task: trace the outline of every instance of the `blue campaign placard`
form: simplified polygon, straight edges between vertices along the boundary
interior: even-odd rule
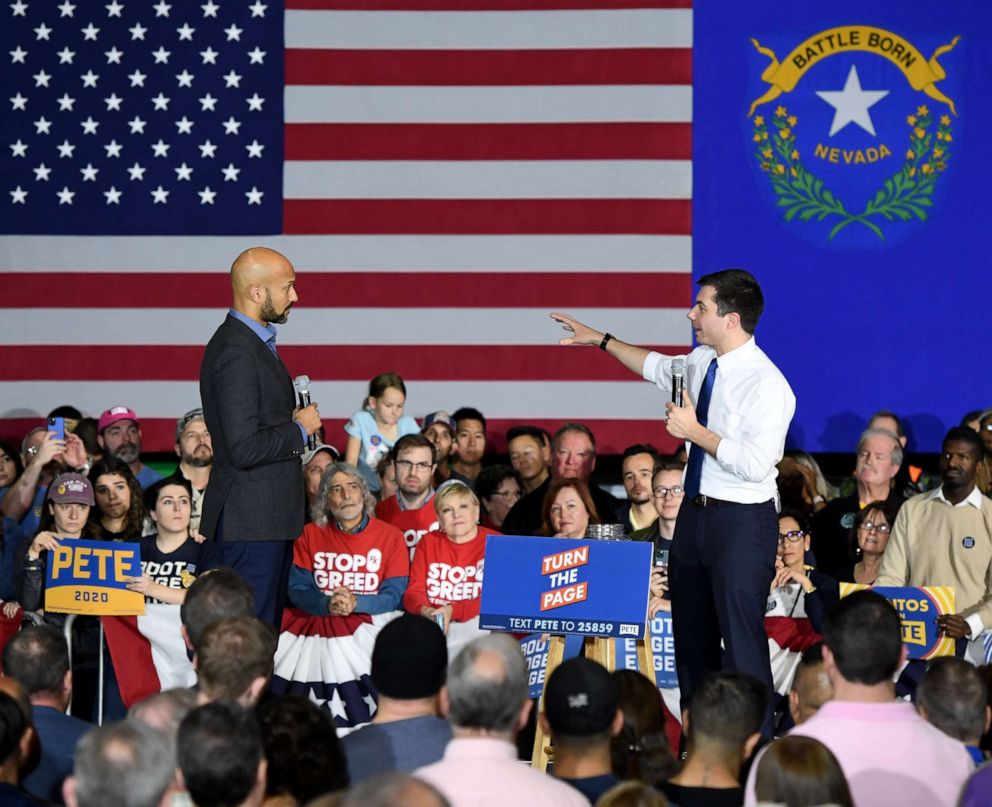
[[[654,676],[658,688],[673,688],[679,686],[675,664],[674,641],[671,612],[659,612],[650,622],[650,641],[654,664]],[[616,669],[639,670],[638,648],[635,640],[626,638],[616,642]]]
[[[46,569],[45,607],[47,611],[93,615],[144,615],[144,595],[127,589],[127,578],[141,575],[140,544],[133,543],[96,541],[81,539],[62,539],[57,549],[49,550]]]
[[[490,630],[595,636],[644,638],[647,611],[649,582],[654,546],[645,542],[609,541],[493,535],[487,538],[485,570],[481,599],[480,628]]]
[[[520,640],[520,645],[526,661],[528,670],[528,687],[529,697],[533,699],[539,699],[543,692],[546,677],[549,652],[549,634],[533,633]],[[579,656],[583,648],[583,636],[569,635],[564,637],[565,641],[563,661]]]

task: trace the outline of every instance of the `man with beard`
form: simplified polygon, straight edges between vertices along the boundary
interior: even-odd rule
[[[204,420],[202,408],[196,408],[184,414],[177,422],[175,450],[180,459],[174,475],[182,477],[189,481],[192,487],[192,512],[190,528],[194,533],[198,531],[205,491],[208,483],[213,457],[211,437]]]
[[[876,584],[880,586],[954,586],[956,613],[937,616],[937,624],[949,638],[976,640],[984,630],[992,629],[992,591],[988,585],[992,575],[992,500],[982,495],[976,485],[976,471],[982,456],[980,436],[967,427],[954,427],[945,434],[939,462],[942,485],[932,491],[919,494],[908,500],[899,511],[885,552]]]
[[[649,529],[659,516],[652,497],[652,484],[654,469],[658,459],[657,451],[650,445],[636,444],[626,448],[622,455],[621,478],[629,500],[617,510],[618,517],[622,517],[622,521],[628,534]]]
[[[222,563],[235,569],[254,590],[256,614],[267,623],[279,625],[289,569],[291,543],[302,531],[304,523],[304,486],[301,460],[309,436],[322,427],[316,403],[298,409],[291,377],[277,354],[275,324],[285,323],[292,305],[298,300],[293,266],[284,256],[267,248],[251,248],[239,255],[232,266],[233,305],[205,349],[200,375],[200,390],[206,426],[212,437],[214,461],[201,515],[200,533],[221,542]]]
[[[140,423],[134,411],[125,406],[117,406],[104,411],[100,416],[97,429],[99,446],[108,454],[116,457],[129,465],[133,474],[143,489],[162,478],[160,474],[140,461],[142,442]]]

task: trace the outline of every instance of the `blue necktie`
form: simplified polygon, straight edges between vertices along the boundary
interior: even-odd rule
[[[691,500],[700,494],[700,488],[702,467],[705,451],[693,443],[690,447],[688,459],[685,486],[685,496]],[[705,427],[708,421],[708,411],[717,370],[717,359],[713,358],[709,366],[701,388],[696,406],[696,414],[698,422]]]

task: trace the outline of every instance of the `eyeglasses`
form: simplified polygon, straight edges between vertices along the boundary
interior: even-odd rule
[[[519,499],[524,494],[518,489],[516,490],[498,491],[494,491],[492,495],[496,496]]]
[[[666,487],[660,487],[660,486],[653,489],[653,494],[659,498],[663,498],[670,494],[674,497],[678,497],[684,495],[684,488],[681,486],[675,486],[670,488]]]
[[[433,466],[431,463],[419,462],[415,463],[407,460],[396,460],[395,464],[398,469],[403,469],[408,473],[416,469],[417,473],[430,471]]]
[[[25,453],[30,456],[33,456],[38,454],[40,450],[40,446],[30,446],[25,449]]]
[[[867,521],[862,524],[860,528],[868,532],[876,531],[880,534],[886,535],[890,533],[891,528],[888,524],[882,523],[877,524]]]
[[[988,431],[992,431],[992,423],[989,423],[982,426],[981,427],[982,430]]]
[[[791,543],[797,543],[805,537],[806,533],[802,530],[793,530],[785,533],[780,533],[778,539],[778,544]]]

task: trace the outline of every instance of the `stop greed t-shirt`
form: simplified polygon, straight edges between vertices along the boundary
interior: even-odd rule
[[[142,572],[163,586],[179,590],[188,589],[199,574],[222,565],[218,545],[212,541],[198,543],[190,537],[172,553],[163,552],[158,546],[156,534],[142,538],[140,545],[140,551]],[[146,602],[160,602],[154,598],[146,597]]]
[[[422,539],[416,548],[411,566],[409,583],[403,602],[407,611],[418,614],[423,607],[436,607],[452,604],[452,621],[467,621],[479,615],[481,590],[484,570],[484,555],[487,535],[499,533],[480,526],[477,535],[470,541],[463,544],[455,544],[441,531],[430,532]]]
[[[377,519],[371,519],[367,527],[358,534],[345,533],[332,524],[321,526],[307,524],[300,538],[294,543],[293,564],[312,573],[317,588],[329,597],[336,588],[343,587],[355,594],[375,594],[385,579],[407,576],[409,567],[408,553],[401,534],[398,529]]]
[[[412,558],[413,550],[426,534],[439,529],[439,524],[434,508],[433,494],[419,509],[403,509],[396,494],[380,502],[376,509],[376,517],[394,526],[402,532],[406,545],[410,549]]]

